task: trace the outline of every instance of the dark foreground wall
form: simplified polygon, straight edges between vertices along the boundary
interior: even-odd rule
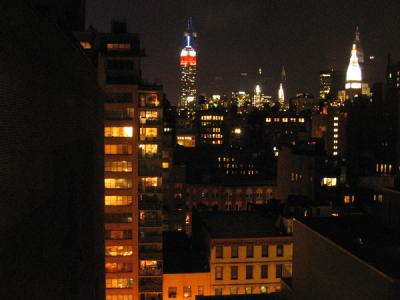
[[[0,299],[104,299],[104,252],[102,212],[103,202],[102,171],[102,95],[96,84],[96,76],[80,49],[53,24],[35,14],[23,0],[0,1],[0,205]]]

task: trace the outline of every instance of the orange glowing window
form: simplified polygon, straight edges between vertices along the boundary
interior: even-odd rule
[[[129,50],[131,49],[131,45],[128,43],[107,43],[107,50]]]
[[[92,47],[91,43],[87,41],[81,41],[80,44],[83,49],[91,49]]]

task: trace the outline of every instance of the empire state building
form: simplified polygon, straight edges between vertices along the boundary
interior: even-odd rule
[[[180,56],[180,63],[181,75],[180,82],[181,86],[180,97],[178,105],[179,110],[181,114],[186,112],[189,116],[194,114],[196,108],[197,90],[197,54],[193,46],[193,40],[198,35],[194,32],[192,24],[192,19],[189,17],[187,29],[184,34],[185,38],[185,43],[184,47],[181,51]]]

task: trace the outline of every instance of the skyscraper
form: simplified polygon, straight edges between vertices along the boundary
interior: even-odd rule
[[[328,95],[330,95],[332,87],[333,74],[333,70],[323,70],[325,71],[320,71],[320,84],[319,97],[324,100],[328,98]]]
[[[197,34],[194,30],[192,24],[192,18],[189,16],[187,28],[184,34],[185,38],[185,43],[184,47],[181,51],[180,56],[181,78],[181,90],[180,94],[179,105],[178,105],[180,113],[186,112],[191,116],[195,110],[196,106],[197,86],[196,87],[197,75],[197,55],[195,50],[193,47],[193,41]]]
[[[287,106],[285,102],[284,87],[284,86],[286,82],[286,73],[283,65],[281,75],[281,79],[280,86],[278,92],[278,101],[281,110],[286,110],[287,108]]]
[[[125,23],[113,21],[111,33],[91,32],[75,33],[85,51],[97,65],[99,83],[107,96],[104,106],[104,194],[105,266],[106,300],[148,300],[161,299],[162,287],[162,169],[161,154],[162,110],[163,92],[161,86],[153,86],[143,83],[141,76],[141,59],[144,54],[138,35],[128,32]]]

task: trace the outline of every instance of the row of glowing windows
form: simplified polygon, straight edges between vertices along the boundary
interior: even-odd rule
[[[212,144],[218,145],[222,145],[223,144],[223,140],[218,139],[216,140],[212,140]]]
[[[132,170],[132,162],[130,161],[105,161],[104,164],[104,170],[107,172],[131,172]]]
[[[106,288],[133,288],[134,282],[133,278],[113,278],[111,279],[107,278],[106,281]]]
[[[106,300],[133,300],[133,296],[131,295],[117,294],[119,295],[108,295],[106,296]]]
[[[105,188],[110,189],[127,189],[132,188],[132,179],[128,178],[105,178],[104,180]],[[161,179],[158,177],[141,177],[140,180],[143,186],[148,187],[157,187],[161,184],[159,179]]]
[[[152,120],[157,120],[159,117],[159,115],[157,111],[140,111],[140,117],[141,119]]]
[[[107,50],[127,50],[131,49],[131,44],[127,43],[107,43],[106,46]],[[80,43],[83,49],[91,49],[92,47],[91,43],[87,41],[81,41]]]
[[[131,196],[105,196],[105,205],[108,206],[127,206],[132,205],[133,199],[133,197]]]
[[[228,176],[229,174],[234,175],[253,175],[258,174],[258,173],[257,169],[256,171],[252,170],[247,170],[249,171],[242,170],[239,172],[235,170],[226,170],[226,172],[225,172]]]
[[[253,164],[249,164],[246,166],[243,164],[232,164],[228,163],[226,164],[218,164],[219,167],[222,168],[220,167],[227,168],[234,168],[232,169],[238,168],[242,168],[246,167],[250,168],[254,168],[254,165]]]
[[[231,157],[218,157],[218,161],[221,162],[221,161],[226,162],[231,162],[229,161],[234,162],[235,162],[235,158]]]
[[[108,155],[115,154],[121,154],[119,155],[128,154],[132,154],[133,152],[133,146],[128,144],[105,144],[104,147],[104,154],[110,154]]]
[[[195,137],[193,136],[177,136],[177,140],[181,140],[181,141],[185,140],[190,141],[195,140]]]
[[[202,117],[201,115],[201,120],[220,120],[220,121],[224,120],[224,117],[223,116],[207,115],[203,115]]]
[[[201,134],[201,138],[210,139],[222,139],[223,137],[223,135],[222,134],[218,134],[212,133],[214,134]]]
[[[104,127],[104,136],[107,137],[132,137],[133,135],[133,127],[129,126],[124,126],[126,127]]]
[[[154,138],[158,136],[158,128],[151,128],[147,127],[145,128],[140,128],[140,135],[141,139],[146,138]]]
[[[377,163],[376,166],[376,172],[379,173],[386,174],[390,174],[392,171],[392,165],[390,164],[381,164]]]
[[[303,118],[293,118],[295,117],[289,118],[284,117],[282,118],[277,117],[273,118],[268,118],[270,117],[266,118],[266,122],[269,123],[273,122],[277,123],[281,122],[284,123],[288,123],[290,121],[292,123],[298,122],[299,123],[304,123],[305,121],[305,119]]]

